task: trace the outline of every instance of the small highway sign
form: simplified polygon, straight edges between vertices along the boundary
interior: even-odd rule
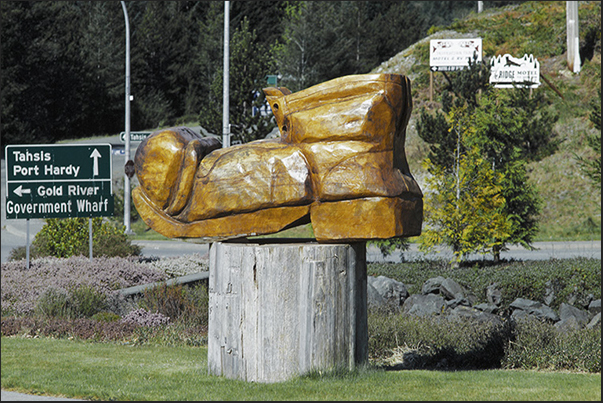
[[[112,150],[110,144],[96,144],[84,145],[67,144],[63,145],[10,145],[5,147],[6,169],[6,218],[58,218],[112,216],[114,209],[114,198],[112,190]]]
[[[137,141],[139,142],[144,140],[153,132],[130,132],[130,141]],[[120,141],[124,143],[126,142],[126,133],[121,131],[120,136]]]

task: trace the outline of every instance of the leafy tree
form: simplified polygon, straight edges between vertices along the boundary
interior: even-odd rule
[[[502,239],[507,238],[511,231],[511,223],[504,211],[505,199],[502,194],[501,183],[503,179],[503,174],[492,170],[490,162],[484,158],[474,139],[479,136],[474,127],[473,116],[468,113],[468,106],[452,108],[449,116],[451,127],[451,133],[457,138],[457,147],[453,154],[453,165],[450,172],[426,158],[424,165],[431,174],[427,181],[429,191],[426,195],[425,208],[425,227],[420,238],[420,250],[427,251],[439,244],[450,245],[458,263],[469,253],[476,252],[484,253],[500,246]]]
[[[454,175],[458,157],[472,150],[478,150],[482,159],[488,162],[491,170],[498,175],[495,183],[500,189],[500,194],[504,202],[498,209],[510,226],[510,231],[500,233],[501,238],[491,240],[492,250],[495,260],[499,259],[500,253],[509,244],[518,244],[531,249],[531,243],[537,232],[537,217],[540,211],[540,201],[533,185],[529,183],[525,165],[527,161],[536,161],[552,154],[560,144],[552,128],[558,117],[546,111],[546,101],[541,93],[532,97],[526,89],[494,90],[487,85],[487,71],[478,63],[450,78],[449,92],[444,96],[442,102],[444,110],[456,110],[456,116],[466,114],[475,132],[473,136],[465,136],[463,141],[452,135],[454,127],[451,119],[439,111],[432,115],[423,110],[418,128],[419,136],[430,144],[429,171],[434,174]]]
[[[89,219],[80,217],[63,219],[55,218],[45,219],[46,223],[36,235],[31,245],[31,254],[32,258],[51,256],[62,258],[81,255],[89,256]],[[116,224],[110,221],[105,221],[100,217],[92,218],[93,238],[93,256],[119,256],[123,257],[141,254],[141,247],[131,243],[124,232],[125,226]],[[15,260],[25,258],[25,247],[12,249],[9,260]]]
[[[399,237],[393,238],[374,240],[367,241],[367,245],[374,245],[379,248],[380,252],[382,253],[383,257],[391,255],[396,249],[403,251],[408,250],[410,246],[409,242],[406,238]]]

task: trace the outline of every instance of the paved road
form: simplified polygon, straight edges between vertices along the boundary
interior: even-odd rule
[[[33,395],[9,391],[1,390],[1,401],[85,401],[81,399],[64,398],[62,397],[45,396]]]

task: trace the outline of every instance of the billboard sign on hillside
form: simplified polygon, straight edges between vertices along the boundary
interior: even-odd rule
[[[515,87],[532,88],[537,88],[540,84],[540,70],[539,63],[534,56],[525,54],[521,59],[515,58],[507,54],[500,55],[491,59],[491,73],[489,81],[495,88],[511,88]]]
[[[430,71],[452,71],[461,70],[469,67],[469,63],[474,61],[478,62],[482,61],[482,38],[468,38],[464,39],[438,39],[430,40]]]

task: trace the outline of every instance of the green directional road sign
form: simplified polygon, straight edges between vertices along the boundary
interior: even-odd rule
[[[10,145],[5,147],[6,169],[6,218],[58,218],[112,216],[114,209],[114,198],[112,190],[112,149],[110,144],[96,144],[84,145],[67,144],[63,145]]]
[[[137,141],[139,142],[144,140],[153,132],[130,132],[130,141]],[[125,132],[121,132],[120,135],[120,141],[124,143],[126,142]]]

